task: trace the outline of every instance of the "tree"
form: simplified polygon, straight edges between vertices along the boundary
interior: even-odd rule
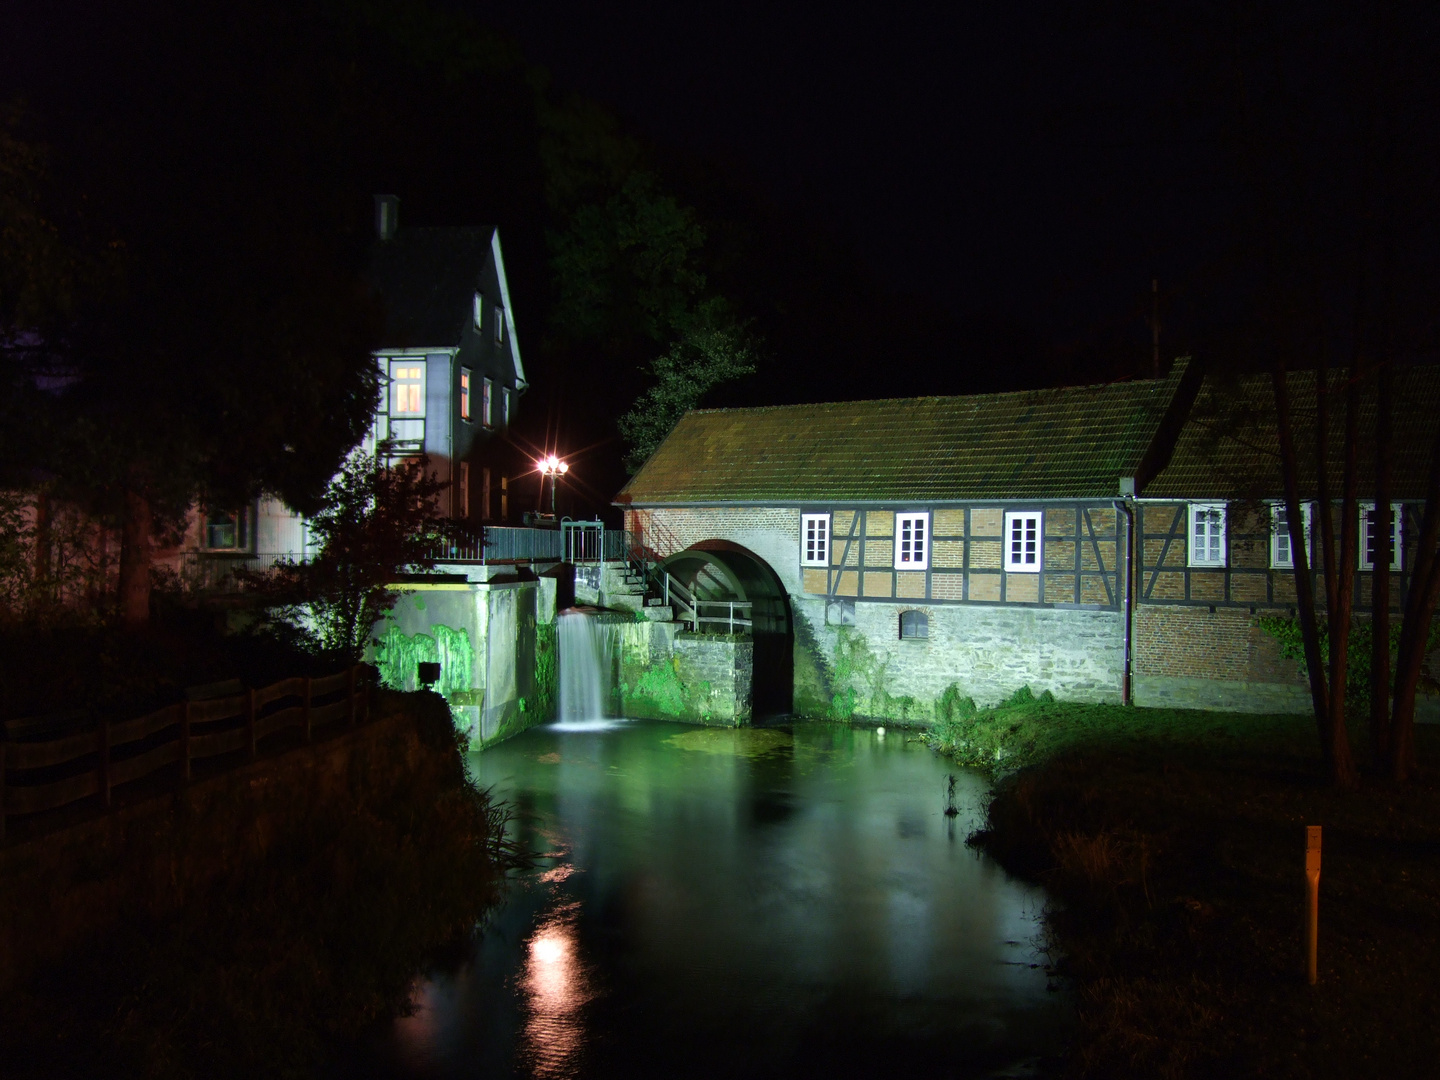
[[[649,364],[654,381],[618,423],[627,447],[626,467],[636,472],[688,410],[697,407],[704,395],[716,386],[755,372],[755,347],[746,335],[746,327],[724,317],[712,303],[691,327],[686,328],[667,351]]]
[[[309,634],[320,649],[356,662],[372,639],[373,628],[394,606],[401,593],[392,587],[401,572],[426,570],[434,566],[438,535],[435,499],[446,486],[427,470],[428,458],[411,459],[393,467],[384,457],[355,451],[348,457],[326,491],[321,508],[307,522],[312,538],[319,541],[318,555],[309,563],[282,563],[270,572],[244,575],[245,584],[260,596],[273,601],[276,616]]]

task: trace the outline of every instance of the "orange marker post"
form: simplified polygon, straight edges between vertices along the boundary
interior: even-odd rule
[[[1308,826],[1306,832],[1306,861],[1305,868],[1307,884],[1306,963],[1307,978],[1310,985],[1315,985],[1318,977],[1317,964],[1318,940],[1318,894],[1321,866],[1321,826]]]

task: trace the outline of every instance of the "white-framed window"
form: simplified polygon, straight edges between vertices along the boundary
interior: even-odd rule
[[[460,415],[462,420],[467,421],[472,420],[471,403],[471,373],[469,369],[462,368],[460,374]]]
[[[483,324],[483,318],[484,298],[478,291],[473,295],[472,314],[472,320],[474,328],[478,331],[482,330]]]
[[[469,495],[470,479],[469,462],[460,462],[459,467],[458,485],[459,489],[459,512],[458,516],[462,519],[468,519],[470,511],[470,499]]]
[[[494,308],[494,340],[497,345],[502,344],[503,340],[503,309],[498,306]]]
[[[1038,511],[1007,511],[1004,516],[1004,569],[1013,572],[1039,572],[1042,566],[1043,546],[1042,513]]]
[[[391,408],[391,416],[424,418],[425,412],[425,363],[422,359],[421,360],[392,361],[390,367],[391,391]]]
[[[512,389],[508,387],[502,387],[500,396],[501,418],[501,426],[508,428],[510,420],[512,403]]]
[[[895,514],[894,567],[898,570],[923,570],[928,568],[929,544],[928,511]]]
[[[801,565],[809,567],[825,567],[829,565],[830,542],[830,514],[801,514]]]
[[[1271,567],[1277,569],[1293,569],[1294,561],[1288,521],[1288,511],[1286,503],[1282,501],[1274,501],[1268,504],[1271,524],[1270,559]],[[1312,503],[1301,503],[1304,542],[1307,558],[1311,552]]]
[[[210,510],[206,515],[204,521],[204,545],[207,550],[218,551],[248,551],[250,542],[249,533],[249,512],[243,509],[236,512],[229,512]]]
[[[481,422],[488,427],[493,425],[493,380],[487,377],[482,380]]]
[[[1375,503],[1361,503],[1359,508],[1360,518],[1359,569],[1364,570],[1374,570],[1377,557],[1377,515]],[[1402,535],[1402,504],[1392,503],[1390,550],[1390,567],[1393,571],[1402,569],[1403,558]]]
[[[1222,503],[1193,503],[1188,506],[1189,524],[1188,565],[1192,567],[1222,567],[1226,565],[1226,505]]]

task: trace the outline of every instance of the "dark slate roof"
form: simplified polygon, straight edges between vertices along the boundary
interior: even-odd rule
[[[382,348],[457,347],[472,315],[472,299],[490,254],[494,227],[401,228],[393,239],[374,242],[369,279],[381,297],[385,313],[385,327]]]
[[[760,408],[692,411],[686,415],[617,497],[618,503],[640,505],[781,502],[891,502],[1062,497],[1117,497],[1121,476],[1133,476],[1179,381],[1184,364],[1165,380],[958,397],[930,397]]]
[[[1269,374],[1232,377],[1206,377],[1167,465],[1141,492],[1144,497],[1237,500],[1284,496],[1272,379]],[[1436,427],[1440,420],[1440,366],[1398,367],[1394,377],[1392,490],[1396,499],[1423,499]],[[1302,499],[1316,496],[1316,380],[1313,372],[1295,372],[1287,377]],[[1361,385],[1359,476],[1362,499],[1374,490],[1374,460],[1375,386],[1372,378]],[[1341,372],[1333,372],[1336,389],[1330,396],[1328,472],[1333,498],[1341,497],[1345,408]]]

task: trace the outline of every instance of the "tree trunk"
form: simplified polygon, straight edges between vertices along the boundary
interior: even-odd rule
[[[1321,656],[1315,606],[1314,581],[1309,564],[1308,546],[1305,542],[1298,488],[1298,460],[1291,429],[1285,369],[1283,363],[1277,360],[1272,372],[1288,523],[1291,539],[1292,562],[1307,674],[1312,696],[1312,707],[1327,773],[1331,772],[1331,741],[1329,737],[1328,718],[1329,713],[1325,671]]]
[[[1383,768],[1389,759],[1390,739],[1390,654],[1389,650],[1391,586],[1390,558],[1378,558],[1372,572],[1372,619],[1371,694],[1369,723],[1372,754],[1377,767]],[[1382,362],[1378,370],[1377,391],[1375,489],[1377,554],[1380,550],[1379,538],[1391,536],[1391,414],[1392,374],[1389,362]]]
[[[1359,364],[1350,370],[1346,385],[1346,415],[1344,432],[1340,551],[1333,579],[1332,602],[1328,614],[1330,637],[1330,727],[1333,751],[1331,777],[1338,787],[1354,787],[1356,778],[1346,723],[1348,646],[1353,614],[1355,578],[1357,561],[1358,508]]]
[[[150,617],[151,573],[151,540],[153,529],[153,515],[148,499],[139,491],[127,489],[124,500],[118,587],[120,622],[128,628],[140,628],[148,625]]]
[[[1432,622],[1440,594],[1440,567],[1437,563],[1436,545],[1440,537],[1440,430],[1434,440],[1421,533],[1407,597],[1395,669],[1394,699],[1390,735],[1390,761],[1392,778],[1403,783],[1414,770],[1414,700]]]

